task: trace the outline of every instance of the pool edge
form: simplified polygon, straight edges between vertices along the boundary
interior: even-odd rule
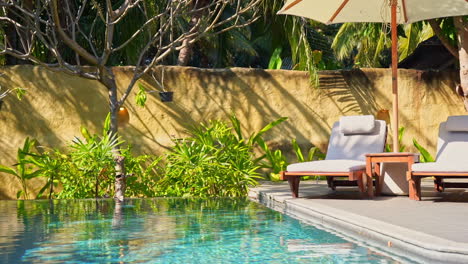
[[[318,208],[311,208],[301,205],[301,198],[295,199],[285,199],[282,201],[275,199],[275,195],[268,194],[259,190],[250,190],[249,194],[249,198],[272,209],[288,215],[302,221],[310,224],[319,225],[325,229],[334,230],[352,240],[363,241],[368,246],[397,255],[402,256],[416,262],[427,263],[468,263],[468,248],[465,243],[452,242],[415,231],[392,225],[392,224],[354,214],[353,215],[325,206]],[[352,217],[354,221],[350,221],[348,217]]]

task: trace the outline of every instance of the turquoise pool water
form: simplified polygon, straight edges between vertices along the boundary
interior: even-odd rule
[[[122,206],[116,206],[112,200],[39,201],[0,201],[0,263],[282,263],[398,263],[393,258],[350,242],[338,236],[300,222],[292,218],[253,202],[242,199],[137,199],[129,200]]]

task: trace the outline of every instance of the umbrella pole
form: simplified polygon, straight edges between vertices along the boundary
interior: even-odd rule
[[[398,73],[397,69],[398,65],[397,40],[398,42],[397,35],[397,22],[396,18],[397,4],[397,0],[391,0],[391,28],[392,50],[392,65],[391,63],[392,71],[392,92],[393,96],[392,105],[392,116],[393,122],[392,126],[393,142],[393,152],[399,152],[398,132],[399,128],[398,111]]]

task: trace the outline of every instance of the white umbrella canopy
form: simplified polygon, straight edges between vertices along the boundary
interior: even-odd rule
[[[468,0],[324,0],[287,0],[285,5],[277,14],[292,15],[306,17],[326,24],[354,22],[366,22],[387,23],[391,23],[392,51],[392,91],[393,95],[392,106],[392,116],[393,152],[399,152],[398,135],[398,85],[397,66],[398,62],[397,43],[397,24],[405,24],[434,18],[458,16],[468,15]]]
[[[288,0],[284,6],[277,14],[286,14],[306,17],[324,23],[368,22],[387,23],[391,23],[390,0],[328,0],[324,1],[318,0]],[[403,24],[410,23],[434,18],[467,15],[468,11],[468,2],[465,0],[397,0],[397,24]]]

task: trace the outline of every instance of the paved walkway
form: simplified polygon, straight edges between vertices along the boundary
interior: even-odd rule
[[[274,183],[266,182],[250,191],[250,197],[272,208],[306,221],[339,231],[352,239],[365,240],[379,248],[422,263],[468,263],[468,190],[462,189],[450,189],[441,194],[433,191],[432,182],[423,182],[422,201],[410,201],[407,196],[385,196],[369,199],[360,195],[355,187],[337,187],[337,191],[332,191],[326,186],[326,182],[305,181],[300,184],[299,198],[292,199],[287,182]]]

